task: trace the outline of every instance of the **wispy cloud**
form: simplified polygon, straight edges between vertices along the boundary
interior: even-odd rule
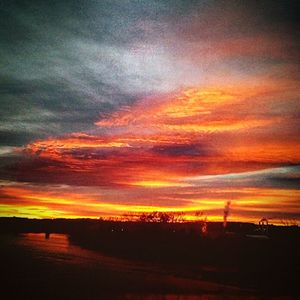
[[[299,50],[294,2],[279,1],[278,5],[266,0],[259,3],[247,3],[235,1],[231,6],[222,1],[157,1],[43,2],[27,1],[20,3],[5,1],[1,7],[0,24],[2,40],[0,52],[0,145],[0,177],[13,186],[1,188],[1,201],[5,215],[48,216],[93,216],[131,210],[137,207],[161,209],[202,209],[214,214],[224,206],[224,200],[230,200],[229,192],[231,188],[237,200],[236,215],[250,219],[264,211],[272,213],[270,202],[277,206],[276,211],[285,210],[290,215],[298,213],[297,198],[300,159],[297,129],[299,125]],[[105,197],[105,207],[98,206],[95,189]],[[287,197],[288,190],[295,195],[280,206],[279,199]],[[248,205],[251,197],[259,202],[257,209]],[[70,191],[78,185],[84,190]],[[68,193],[62,189],[64,185],[70,187]],[[52,202],[44,201],[50,197]]]

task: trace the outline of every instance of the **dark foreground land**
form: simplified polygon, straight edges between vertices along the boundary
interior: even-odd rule
[[[269,226],[263,233],[259,227],[252,224],[238,223],[230,223],[225,233],[220,223],[209,223],[206,235],[201,234],[201,223],[186,223],[180,224],[158,223],[114,222],[90,220],[33,220],[14,218],[0,218],[1,295],[5,295],[4,299],[172,299],[297,299],[300,294],[299,276],[300,272],[300,227],[289,227]]]

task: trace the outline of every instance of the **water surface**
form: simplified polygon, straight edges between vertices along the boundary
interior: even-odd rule
[[[67,235],[63,234],[52,234],[48,235],[37,233],[26,233],[13,238],[6,244],[7,250],[7,260],[11,262],[11,269],[8,265],[6,272],[8,276],[7,283],[12,289],[18,285],[18,290],[14,291],[19,295],[25,295],[24,299],[33,299],[37,298],[50,299],[92,299],[165,300],[211,300],[260,299],[257,294],[248,292],[241,289],[210,282],[182,275],[176,268],[166,268],[161,265],[133,261],[112,257],[98,252],[85,249],[71,243]],[[269,299],[289,299],[282,297],[269,297]],[[13,280],[9,279],[11,275]]]

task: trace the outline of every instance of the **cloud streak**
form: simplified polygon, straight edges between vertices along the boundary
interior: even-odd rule
[[[235,1],[230,7],[222,1],[137,1],[66,2],[56,1],[50,3],[7,1],[2,7],[0,18],[3,42],[0,52],[0,117],[0,177],[5,183],[0,192],[3,215],[54,216],[83,216],[116,215],[129,211],[159,209],[205,210],[216,219],[218,214],[222,215],[224,201],[232,200],[233,217],[251,221],[261,215],[271,216],[283,210],[290,217],[299,215],[298,198],[300,156],[297,129],[299,125],[299,45],[297,41],[297,26],[293,15],[294,3],[264,1],[254,4]],[[67,192],[61,186],[69,187]]]

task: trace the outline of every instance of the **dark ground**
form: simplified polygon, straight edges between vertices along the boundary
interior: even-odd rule
[[[246,234],[262,234],[254,224],[230,224],[226,234],[219,223],[208,224],[208,236],[201,236],[198,223],[182,224],[161,224],[110,222],[86,220],[32,220],[12,218],[1,218],[0,226],[1,295],[5,295],[5,299],[186,299],[197,299],[195,295],[202,295],[202,299],[296,299],[300,294],[300,287],[298,282],[300,267],[300,232],[298,227],[285,227],[269,226],[267,234],[268,238],[249,238]],[[54,232],[68,234],[71,247],[63,250],[59,249],[47,254],[44,250],[35,250],[18,242],[23,239],[22,232],[42,232],[42,243],[45,238],[45,233],[50,233],[50,242]]]

